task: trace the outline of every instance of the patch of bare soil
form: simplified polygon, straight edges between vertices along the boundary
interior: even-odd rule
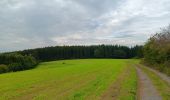
[[[137,99],[140,100],[162,100],[162,98],[152,83],[149,77],[138,67],[136,67],[137,72],[138,76],[138,88]]]
[[[126,77],[126,76],[130,74],[129,70],[126,69],[121,72],[121,73],[114,82],[113,85],[111,85],[108,89],[107,91],[106,89],[106,93],[105,91],[101,98],[101,100],[117,100],[118,96],[120,95],[121,85],[123,84],[124,80]]]

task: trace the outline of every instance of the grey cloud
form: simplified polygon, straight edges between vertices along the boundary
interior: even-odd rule
[[[153,33],[159,30],[159,28],[167,25],[170,21],[170,1],[168,0],[130,0],[49,0],[1,0],[0,3],[0,47],[0,51],[4,51],[24,49],[55,45],[69,45],[80,44],[84,45],[95,44],[113,44],[115,43],[130,46],[136,44],[142,44]]]

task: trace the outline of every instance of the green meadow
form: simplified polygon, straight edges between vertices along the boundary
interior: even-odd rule
[[[17,72],[7,73],[0,75],[0,100],[106,100],[110,97],[113,97],[114,99],[127,100],[134,100],[136,96],[137,80],[136,72],[134,66],[129,64],[130,60],[122,59],[81,59],[79,60],[62,60],[58,61],[44,62],[38,65],[35,69]],[[116,94],[118,95],[111,95]]]

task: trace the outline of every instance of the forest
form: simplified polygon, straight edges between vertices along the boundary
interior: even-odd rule
[[[131,48],[126,46],[110,45],[96,45],[92,46],[64,46],[48,47],[36,49],[20,51],[16,52],[23,55],[30,55],[36,58],[37,60],[42,61],[60,60],[61,59],[75,59],[92,58],[119,58],[124,59],[136,57],[142,57],[142,46],[135,46]]]

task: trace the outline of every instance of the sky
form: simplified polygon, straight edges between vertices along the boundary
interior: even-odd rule
[[[20,50],[32,48],[36,48],[49,46],[64,45],[85,45],[108,44],[116,44],[128,46],[140,45],[144,44],[149,37],[160,30],[161,27],[169,26],[170,22],[170,0],[0,0],[0,52]]]

